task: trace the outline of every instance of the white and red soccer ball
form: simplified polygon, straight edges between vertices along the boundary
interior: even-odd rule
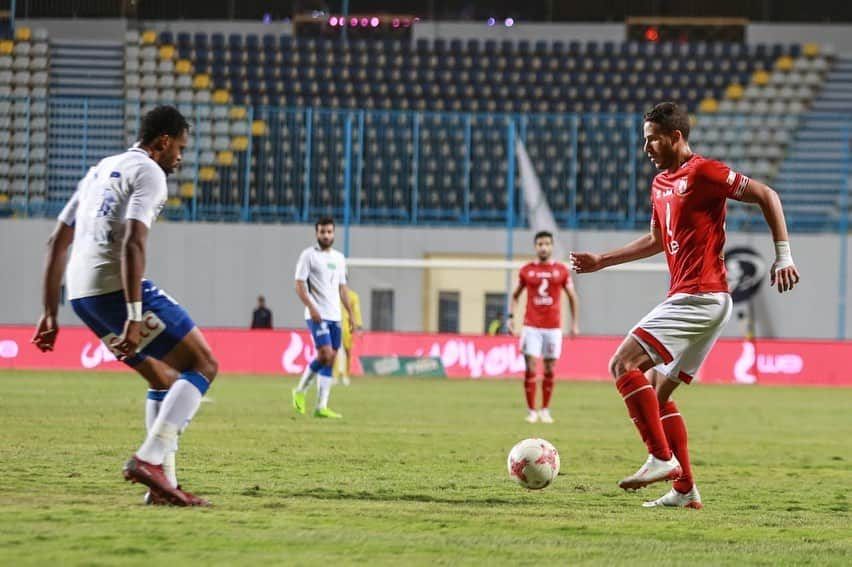
[[[539,438],[529,438],[521,441],[512,448],[508,456],[507,463],[508,471],[511,478],[527,489],[536,490],[544,488],[551,484],[558,474],[560,466],[560,458],[557,450],[550,442]]]

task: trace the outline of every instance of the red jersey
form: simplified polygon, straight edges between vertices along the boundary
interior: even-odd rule
[[[527,297],[524,325],[537,328],[548,329],[561,328],[561,301],[562,291],[564,287],[571,285],[570,271],[564,264],[556,262],[541,263],[537,262],[530,262],[521,268],[519,275],[519,282],[525,286]]]
[[[724,261],[726,199],[731,198],[739,200],[749,181],[747,177],[732,170],[723,163],[694,154],[673,173],[665,171],[655,177],[651,186],[652,228],[659,225],[670,273],[670,296],[676,293],[688,293],[729,292]]]

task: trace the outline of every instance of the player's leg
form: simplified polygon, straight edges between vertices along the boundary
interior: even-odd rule
[[[542,406],[538,416],[543,423],[553,423],[553,419],[549,407],[553,392],[554,386],[555,367],[556,359],[546,358],[543,361],[542,397]]]
[[[731,306],[730,296],[726,294],[706,294],[692,298],[692,320],[696,326],[693,333],[691,343],[684,351],[677,363],[649,373],[654,384],[661,410],[661,418],[667,437],[674,452],[682,467],[682,474],[674,480],[672,490],[657,500],[644,503],[645,507],[670,506],[702,508],[701,497],[695,484],[690,462],[687,429],[682,415],[671,396],[675,389],[682,383],[690,383],[720,335],[730,316]]]
[[[542,407],[539,413],[540,420],[545,423],[553,423],[553,419],[550,413],[549,407],[553,392],[555,377],[555,365],[561,354],[562,338],[560,329],[549,329],[544,333],[543,356]]]
[[[634,337],[628,335],[619,347],[610,362],[610,373],[616,381],[616,385],[627,407],[629,414],[646,445],[649,455],[644,465],[632,475],[621,480],[618,484],[625,489],[637,489],[653,482],[674,478],[680,474],[680,468],[668,444],[660,417],[658,400],[654,389],[643,374],[656,363]]]
[[[162,465],[169,455],[176,451],[178,435],[189,425],[200,406],[202,399],[218,372],[218,364],[204,336],[183,308],[150,282],[144,281],[143,286],[143,306],[146,334],[143,340],[141,353],[159,360],[179,373],[179,377],[169,389],[144,442],[125,466],[125,477],[129,480],[142,483],[159,492],[174,505],[204,505],[206,502],[172,486],[165,477]]]
[[[543,338],[539,329],[525,326],[522,330],[521,339],[521,350],[524,355],[525,364],[524,385],[524,389],[528,412],[525,420],[530,423],[534,423],[538,421],[538,414],[536,410],[536,372],[538,360],[542,356]]]
[[[328,407],[328,402],[333,384],[333,367],[336,355],[341,345],[341,331],[339,322],[326,321],[327,327],[329,331],[329,336],[330,344],[323,347],[318,353],[318,358],[321,364],[317,386],[318,388],[318,397],[314,416],[322,418],[340,418],[343,416]]]
[[[292,391],[292,401],[294,409],[298,413],[304,414],[306,410],[306,394],[310,386],[318,374],[322,365],[320,361],[320,356],[323,351],[323,347],[331,344],[331,337],[325,322],[318,323],[308,319],[306,323],[315,347],[317,351],[317,355],[305,368],[298,384]]]
[[[348,386],[351,382],[351,372],[353,352],[353,338],[351,334],[345,331],[342,343],[342,349],[338,352],[338,356],[343,355],[343,362],[342,360],[343,372],[342,381],[343,385]]]
[[[642,503],[644,507],[684,507],[698,509],[702,508],[701,497],[693,481],[687,444],[687,432],[684,420],[671,395],[680,383],[669,379],[661,372],[655,369],[650,369],[646,374],[657,392],[660,408],[661,420],[669,443],[682,468],[682,473],[673,482],[672,488],[658,499]]]

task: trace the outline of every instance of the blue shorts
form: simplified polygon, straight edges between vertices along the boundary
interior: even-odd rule
[[[317,323],[310,319],[306,320],[314,342],[315,347],[318,349],[324,346],[331,346],[335,351],[340,349],[342,336],[340,321],[323,320],[321,323]]]
[[[123,361],[133,368],[143,361],[147,355],[160,360],[173,349],[195,326],[187,312],[174,300],[148,280],[142,280],[142,299],[143,321],[142,340],[137,354]],[[108,346],[111,340],[122,333],[127,316],[126,300],[124,290],[111,293],[71,300],[72,308],[81,320]]]

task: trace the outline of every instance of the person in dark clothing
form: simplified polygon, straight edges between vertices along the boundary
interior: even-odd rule
[[[266,307],[264,295],[258,296],[258,303],[257,307],[253,312],[251,327],[253,329],[272,329],[273,326],[272,321],[272,312]]]

